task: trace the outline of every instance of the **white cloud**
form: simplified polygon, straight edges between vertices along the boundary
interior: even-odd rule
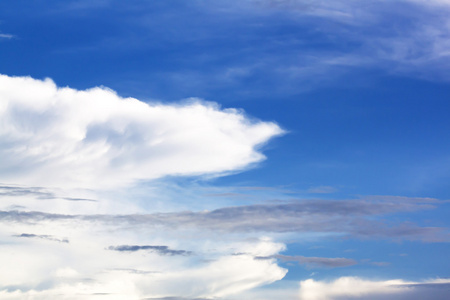
[[[300,282],[300,292],[299,294],[300,300],[315,300],[360,299],[425,299],[421,293],[424,288],[437,287],[440,285],[447,285],[447,290],[450,283],[450,279],[441,279],[418,282],[410,282],[398,279],[399,280],[375,281],[367,280],[356,277],[342,277],[330,282],[318,281],[311,279]],[[439,288],[435,291],[431,290],[426,291],[427,299],[445,299],[439,297],[442,293],[443,288]]]
[[[184,231],[184,237],[177,235],[177,231],[161,232],[143,227],[141,231],[130,229],[118,229],[114,224],[90,226],[74,221],[64,221],[57,224],[45,222],[37,224],[0,224],[1,251],[0,262],[0,298],[5,299],[22,299],[26,298],[41,299],[57,298],[60,294],[69,299],[91,298],[120,299],[134,299],[166,297],[208,298],[228,296],[282,279],[288,271],[278,266],[275,259],[259,260],[254,258],[254,254],[277,255],[285,246],[265,238],[230,243],[226,241],[205,238],[197,233],[195,241]],[[165,254],[161,252],[143,249],[132,251],[116,251],[108,246],[125,244],[133,245],[168,245],[168,249],[193,251],[190,255],[178,254]],[[68,243],[63,243],[49,239],[21,237],[22,232],[68,237]],[[246,254],[234,255],[234,251]]]
[[[10,39],[14,38],[14,35],[10,34],[8,34],[0,33],[0,38]]]
[[[182,104],[148,104],[133,98],[121,98],[114,91],[104,88],[95,88],[83,91],[67,88],[58,88],[49,78],[43,81],[25,77],[11,77],[0,74],[0,153],[3,162],[0,171],[0,180],[4,183],[15,183],[45,186],[99,188],[125,186],[139,180],[149,180],[171,175],[193,175],[216,174],[243,169],[264,159],[258,147],[283,131],[274,123],[251,120],[237,109],[220,109],[216,104],[194,99]]]

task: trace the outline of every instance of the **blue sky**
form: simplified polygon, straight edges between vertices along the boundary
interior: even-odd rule
[[[446,0],[358,1],[251,0],[239,1],[112,1],[5,1],[0,2],[0,213],[0,263],[0,296],[5,299],[49,299],[64,295],[69,299],[298,299],[309,300],[354,299],[446,299],[450,296],[449,228],[450,170],[449,105],[450,85],[450,2]]]

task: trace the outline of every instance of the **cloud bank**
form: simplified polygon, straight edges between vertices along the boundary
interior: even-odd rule
[[[355,277],[342,277],[330,282],[316,281],[312,279],[305,280],[300,283],[300,300],[338,300],[349,299],[372,300],[391,299],[396,300],[417,299],[431,299],[442,300],[447,299],[450,288],[450,279],[442,279],[430,280],[422,282],[410,282],[402,280],[372,281]]]
[[[133,98],[121,98],[114,91],[101,87],[81,91],[69,88],[58,88],[51,79],[38,80],[27,77],[11,77],[0,74],[0,152],[3,162],[0,168],[0,180],[4,183],[16,183],[32,185],[86,188],[104,188],[130,185],[136,181],[156,179],[166,176],[179,176],[214,175],[243,169],[266,158],[257,148],[273,137],[282,134],[282,129],[274,123],[252,120],[236,109],[220,109],[216,104],[203,102],[198,99],[191,99],[183,104],[148,104]]]

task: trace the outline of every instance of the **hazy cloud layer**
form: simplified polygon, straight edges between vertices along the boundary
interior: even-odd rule
[[[440,205],[447,205],[447,203],[428,198],[407,198],[382,196],[377,198],[332,201],[328,200],[307,200],[288,203],[226,207],[210,211],[119,215],[85,215],[53,214],[41,212],[9,211],[0,211],[0,221],[7,222],[37,223],[50,221],[61,222],[79,221],[92,222],[101,222],[105,224],[115,224],[123,227],[130,226],[134,228],[139,228],[143,226],[149,230],[160,228],[167,230],[194,230],[198,229],[228,233],[237,232],[275,232],[319,233],[340,234],[356,238],[373,238],[418,240],[430,242],[450,241],[449,228],[439,227],[426,227],[410,222],[387,222],[382,217],[389,214],[405,213],[432,209]]]
[[[0,169],[0,177],[3,182],[45,186],[99,188],[125,186],[140,180],[149,180],[170,175],[195,175],[216,174],[240,170],[265,158],[257,149],[271,138],[283,132],[276,124],[251,120],[240,111],[233,109],[222,110],[215,104],[193,99],[183,104],[148,104],[132,98],[123,99],[107,88],[98,88],[82,91],[67,88],[58,88],[49,78],[43,81],[25,77],[10,77],[0,74],[0,153],[4,162]]]

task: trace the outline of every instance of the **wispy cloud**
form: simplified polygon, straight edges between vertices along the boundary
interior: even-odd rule
[[[306,265],[308,267],[325,267],[329,268],[344,267],[352,266],[357,264],[358,262],[352,259],[344,258],[338,258],[316,257],[295,256],[281,255],[276,255],[275,257],[285,262],[290,262],[295,261],[302,265]]]
[[[246,70],[244,78],[256,78],[258,74],[264,74],[275,83],[274,89],[280,88],[280,92],[289,93],[301,92],[309,87],[332,84],[346,84],[345,80],[339,81],[339,78],[353,78],[361,70],[380,70],[387,74],[424,78],[429,80],[448,81],[449,75],[450,55],[449,50],[450,24],[447,17],[450,12],[450,6],[447,1],[417,1],[413,0],[397,1],[322,1],[284,0],[277,1],[267,0],[256,1],[250,0],[234,4],[223,4],[240,17],[268,20],[274,27],[280,23],[297,29],[297,33],[287,33],[281,37],[277,35],[270,41],[266,41],[257,46],[265,51],[253,49],[252,53],[257,53],[258,62],[247,59],[244,65],[234,67]],[[325,47],[315,47],[314,42],[318,39]],[[251,45],[246,45],[247,52]]]
[[[334,193],[338,191],[338,189],[334,187],[330,186],[318,186],[316,187],[312,187],[307,190],[307,193],[320,194],[325,194]]]
[[[326,200],[308,200],[291,203],[226,207],[210,211],[143,214],[125,215],[76,215],[54,214],[39,212],[0,211],[0,220],[6,222],[31,222],[77,220],[88,222],[98,222],[127,225],[126,226],[154,228],[161,227],[176,229],[182,228],[200,229],[215,232],[283,232],[340,234],[356,238],[371,238],[417,240],[432,242],[446,241],[450,239],[449,229],[441,227],[425,227],[409,222],[398,222],[394,223],[383,220],[382,216],[390,214],[412,212],[432,209],[437,205],[446,205],[446,203],[432,202],[427,197],[422,201],[417,201],[421,198],[413,198],[409,202],[407,197],[400,201],[387,201],[386,197],[374,200],[366,200],[362,199],[334,201]]]
[[[14,35],[10,34],[8,34],[0,33],[0,39],[11,39],[15,37]]]
[[[192,253],[191,251],[181,250],[173,250],[166,246],[143,245],[142,245],[122,245],[118,246],[111,246],[107,249],[111,250],[123,252],[134,252],[142,250],[146,250],[151,252],[155,252],[162,255],[191,255]]]
[[[33,234],[23,233],[19,235],[14,235],[15,237],[30,238],[35,238],[42,239],[59,242],[64,243],[69,243],[69,240],[66,238],[58,238],[51,235],[45,235]]]
[[[268,7],[291,10],[294,14],[314,16],[319,19],[335,22],[338,27],[321,26],[320,31],[336,34],[340,39],[355,43],[360,46],[341,52],[334,52],[333,57],[320,62],[341,65],[342,67],[351,66],[373,67],[377,64],[389,72],[409,74],[446,80],[444,74],[450,62],[449,47],[450,25],[446,17],[450,11],[450,4],[446,1],[422,1],[408,0],[396,2],[364,1],[364,3],[356,1],[335,1],[331,3],[327,1],[314,2],[299,0],[295,1],[259,1],[259,3],[267,3]],[[381,23],[385,27],[379,27]]]
[[[77,198],[71,197],[57,196],[55,192],[51,191],[48,189],[40,187],[29,187],[6,185],[0,185],[0,196],[21,197],[28,197],[28,199],[33,198],[44,200],[57,199],[65,200],[70,201],[82,201],[97,202],[97,200],[84,198]]]

